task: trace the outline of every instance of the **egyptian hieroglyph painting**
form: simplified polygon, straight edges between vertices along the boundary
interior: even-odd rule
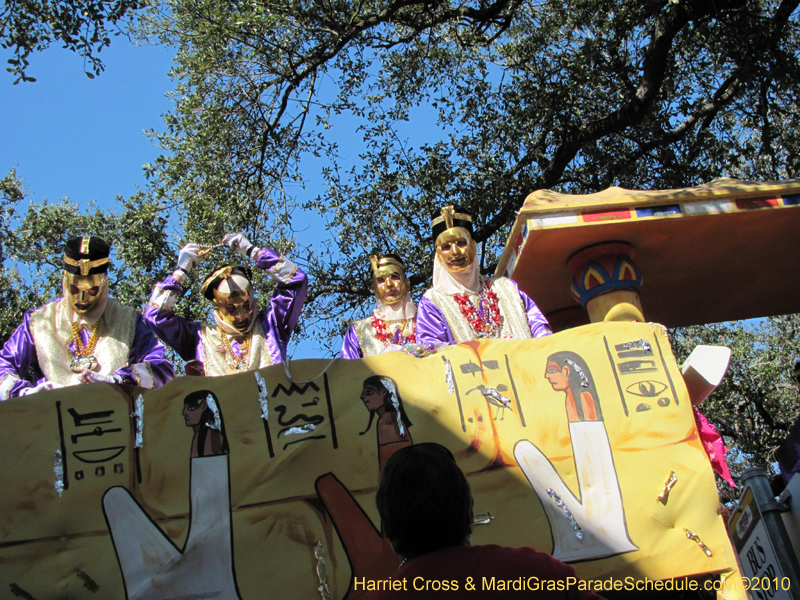
[[[363,593],[351,590],[353,577],[388,578],[399,562],[380,530],[374,498],[382,466],[397,448],[424,441],[440,442],[452,451],[474,489],[476,518],[472,542],[536,547],[568,562],[585,578],[664,578],[730,571],[735,562],[718,508],[715,480],[697,435],[689,399],[665,335],[657,326],[601,322],[540,339],[479,341],[451,347],[422,360],[395,352],[357,361],[308,360],[290,363],[291,382],[282,366],[220,378],[180,377],[159,390],[147,391],[100,385],[68,388],[0,404],[3,493],[0,498],[0,588],[31,598],[167,599],[172,598],[357,598]]]

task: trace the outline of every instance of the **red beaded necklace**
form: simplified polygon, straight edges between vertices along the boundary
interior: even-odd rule
[[[491,284],[488,278],[485,282],[485,290],[482,290],[480,295],[481,303],[488,307],[490,320],[484,320],[478,313],[475,306],[469,299],[467,294],[454,294],[453,297],[460,309],[462,314],[467,320],[474,331],[480,338],[495,337],[499,329],[500,313],[497,295],[491,288]]]
[[[415,332],[415,327],[416,321],[413,317],[411,320],[411,332],[408,336],[403,337],[402,333],[405,329],[407,321],[405,319],[400,328],[394,328],[392,332],[388,332],[386,321],[378,317],[373,311],[373,318],[371,324],[375,332],[375,336],[386,348],[394,336],[395,331],[400,331],[400,340],[397,341],[398,345],[402,345],[406,343],[416,343]]]

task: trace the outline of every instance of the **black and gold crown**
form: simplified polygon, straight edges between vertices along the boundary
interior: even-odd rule
[[[100,237],[94,236],[73,236],[67,240],[63,260],[64,269],[71,274],[84,276],[107,273],[109,266],[110,245]]]
[[[464,207],[457,205],[455,206],[445,206],[435,212],[431,223],[434,240],[444,231],[456,227],[464,228],[472,234],[473,230],[472,217]]]
[[[377,256],[374,255],[370,256],[370,262],[373,275],[375,275],[379,268],[389,265],[394,265],[399,267],[405,274],[405,267],[401,258],[395,254],[384,254]]]

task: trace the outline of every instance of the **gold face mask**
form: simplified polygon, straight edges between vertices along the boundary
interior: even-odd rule
[[[103,274],[85,275],[73,274],[65,271],[66,286],[68,295],[68,301],[73,310],[79,314],[84,314],[93,308],[99,299],[103,288],[107,281],[107,274]]]
[[[214,297],[212,302],[216,314],[221,320],[241,333],[247,333],[250,325],[255,304],[251,292],[251,285],[247,278],[235,272],[222,282],[213,292]]]
[[[220,318],[222,320],[240,332],[246,333],[249,327],[254,304],[250,294],[246,292],[233,292],[229,294],[222,294],[215,290],[213,304],[215,311]]]
[[[403,301],[409,290],[409,283],[402,268],[395,263],[387,263],[381,264],[373,273],[373,277],[374,291],[376,298],[386,305],[393,305]]]
[[[461,227],[453,227],[442,232],[436,239],[436,252],[443,266],[451,273],[457,273],[465,270],[471,266],[475,260],[477,255],[477,247],[468,230]]]

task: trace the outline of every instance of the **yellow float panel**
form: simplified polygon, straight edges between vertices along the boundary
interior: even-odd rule
[[[399,562],[382,536],[374,499],[382,461],[398,446],[427,441],[437,441],[452,450],[474,491],[476,519],[472,542],[532,546],[573,564],[584,580],[632,582],[731,573],[737,567],[718,507],[715,479],[698,436],[686,389],[662,329],[645,324],[600,323],[534,340],[495,340],[464,343],[423,359],[395,352],[356,361],[305,360],[221,378],[180,377],[157,391],[133,390],[102,384],[66,388],[0,403],[0,484],[0,587],[21,597],[87,599],[242,598],[312,599],[358,597],[364,593],[352,590],[353,578],[387,578]],[[361,399],[365,379],[378,375],[387,401],[379,407]],[[197,405],[184,400],[198,391],[209,417],[198,426]]]

